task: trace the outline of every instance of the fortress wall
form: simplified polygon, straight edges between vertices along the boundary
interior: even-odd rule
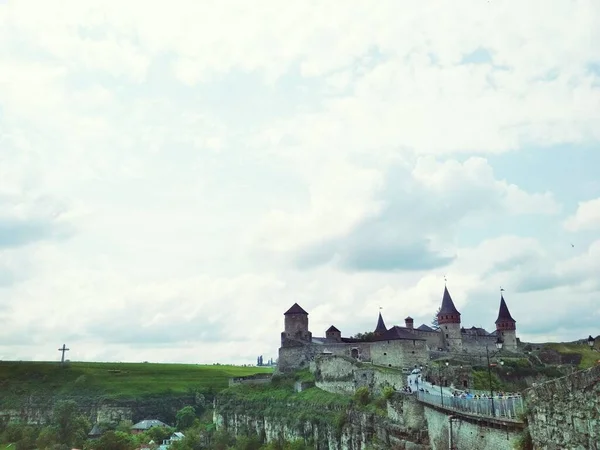
[[[418,340],[392,340],[388,341],[378,341],[371,343],[371,359],[374,364],[390,367],[403,368],[411,368],[426,364],[429,358],[426,341]]]
[[[491,353],[496,351],[495,343],[497,338],[494,336],[478,336],[468,335],[463,333],[462,337],[463,343],[463,350],[467,353],[486,354],[486,346],[487,344]]]
[[[511,450],[515,448],[515,441],[519,438],[520,430],[503,427],[492,427],[484,422],[474,422],[465,420],[455,415],[456,418],[452,421],[452,448],[474,450]],[[450,416],[425,405],[424,410],[425,417],[429,434],[429,439],[432,450],[445,450],[450,448]]]
[[[584,448],[590,450],[600,450],[600,418],[598,414],[600,410],[600,364],[590,369],[538,385],[525,391],[525,398],[528,409],[529,430],[537,449],[544,450],[551,450]]]
[[[307,368],[316,355],[322,351],[322,346],[315,345],[306,343],[307,344],[295,346],[283,347],[279,348],[279,353],[277,367],[279,371],[286,372]]]
[[[370,361],[371,357],[371,343],[366,342],[356,343],[327,343],[323,345],[319,344],[306,343],[298,342],[298,345],[282,347],[279,350],[278,369],[283,372],[296,370],[309,367],[310,362],[314,360],[317,355],[321,355],[325,351],[331,352],[334,355],[351,358],[353,349],[358,349],[360,361]]]
[[[435,331],[431,332],[414,329],[412,332],[421,338],[426,339],[428,348],[431,350],[436,350],[442,346],[442,337],[440,333]]]
[[[349,358],[332,355],[318,355],[315,360],[313,369],[316,381],[316,386],[324,390],[335,393],[352,395],[359,387],[366,387],[372,392],[379,395],[385,387],[389,386],[399,390],[406,385],[406,375],[398,371],[392,371],[372,366],[367,368]]]

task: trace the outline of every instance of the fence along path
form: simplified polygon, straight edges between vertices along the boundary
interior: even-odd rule
[[[498,398],[493,399],[494,411],[492,411],[492,399],[488,398],[464,398],[449,396],[441,396],[419,391],[416,393],[419,401],[440,407],[451,411],[460,412],[483,417],[502,419],[517,422],[522,422],[520,416],[524,410],[523,400],[521,396]]]

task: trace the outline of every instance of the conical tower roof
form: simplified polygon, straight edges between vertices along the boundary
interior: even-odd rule
[[[375,333],[384,333],[388,330],[387,329],[384,322],[380,311],[377,324],[375,331]]]
[[[447,288],[445,286],[442,302],[441,308],[437,316],[442,315],[460,315],[459,311],[457,310]]]
[[[308,313],[301,307],[296,303],[289,309],[289,310],[284,313],[284,315],[292,315],[299,314],[308,315]]]
[[[494,322],[497,324],[501,322],[509,322],[516,323],[516,322],[511,315],[509,311],[505,301],[502,294],[501,293],[501,298],[498,317],[496,321]]]

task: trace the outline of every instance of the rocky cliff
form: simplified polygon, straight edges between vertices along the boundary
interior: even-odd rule
[[[217,396],[214,406],[214,421],[218,429],[225,429],[236,435],[256,435],[268,442],[300,439],[312,445],[318,450],[361,450],[375,448],[387,449],[392,448],[422,450],[428,449],[427,429],[419,418],[425,417],[415,409],[423,408],[412,398],[398,393],[386,400],[378,402],[378,407],[374,404],[360,405],[350,402],[348,398],[325,392],[317,388],[311,388],[303,392],[281,396],[282,388],[274,388],[270,397],[268,390],[245,386],[234,390],[229,390]]]
[[[93,423],[99,422],[104,423],[117,423],[123,420],[130,420],[136,422],[148,418],[154,418],[170,424],[175,423],[175,416],[178,410],[188,405],[198,405],[205,401],[203,397],[193,394],[165,394],[161,395],[146,396],[134,399],[106,399],[100,396],[33,395],[21,397],[0,409],[0,419],[16,422],[32,424],[43,424],[49,421],[54,404],[61,400],[74,400],[87,418]]]

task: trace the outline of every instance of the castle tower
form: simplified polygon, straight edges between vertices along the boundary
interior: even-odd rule
[[[443,345],[446,350],[455,352],[462,351],[462,340],[460,320],[460,313],[455,306],[447,288],[445,286],[441,308],[437,315],[438,325],[442,334],[442,339]]]
[[[497,334],[504,341],[503,349],[510,351],[517,351],[516,322],[511,315],[502,294],[501,297],[498,317],[495,322]]]
[[[405,318],[405,326],[406,328],[411,330],[414,329],[414,320],[410,316]]]
[[[341,332],[336,327],[332,325],[326,332],[326,339],[329,341],[337,342],[341,342]]]
[[[308,343],[312,342],[312,334],[308,328],[308,313],[296,303],[288,310],[284,314],[285,319],[284,324],[284,332],[281,333],[281,347],[298,345],[298,343]]]
[[[383,335],[387,330],[381,314],[381,311],[379,314],[378,320],[374,334],[377,337]]]

